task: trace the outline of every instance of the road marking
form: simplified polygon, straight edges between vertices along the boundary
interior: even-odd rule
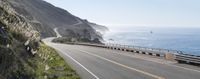
[[[76,60],[71,56],[69,54],[65,53],[63,52],[65,51],[60,50],[59,51],[67,56],[79,65],[83,68],[93,76],[96,78],[94,79],[101,79],[98,77],[88,69]]]
[[[200,73],[200,71],[198,70],[193,69],[184,67],[171,64],[166,64],[168,63],[161,62],[150,60],[144,59],[139,57],[127,55],[128,54],[124,54],[120,52],[121,53],[117,53],[113,52],[113,50],[109,53],[112,53],[125,56],[133,58],[143,59],[141,60],[149,61],[161,64],[166,65],[173,67],[179,68],[191,71],[194,71]],[[111,50],[105,50],[109,52]]]
[[[187,70],[192,71],[199,72],[200,74],[200,71],[198,70],[196,70],[188,68],[175,65],[169,64],[163,62],[159,62],[151,60],[149,60],[138,57],[127,55],[121,53],[117,53],[111,52],[112,53],[126,56],[134,58],[136,58],[144,60],[153,62],[161,64],[166,65],[173,67],[175,67]]]
[[[142,73],[149,76],[153,77],[157,79],[165,79],[165,78],[155,75],[152,74],[144,71],[133,68],[119,63],[108,59],[95,54],[90,53],[86,51],[80,50],[77,51],[83,52],[88,54],[99,58],[110,62],[123,67],[128,69]]]
[[[182,67],[180,66],[167,64],[169,66],[171,66],[184,69],[187,70],[198,72],[200,73],[200,71],[198,70],[196,70],[188,68]]]

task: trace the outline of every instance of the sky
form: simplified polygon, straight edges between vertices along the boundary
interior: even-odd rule
[[[64,9],[68,11],[74,15],[79,17],[83,19],[86,19],[92,22],[103,25],[108,26],[147,26],[166,27],[170,27],[168,26],[177,27],[200,27],[200,0],[44,0],[51,3],[56,6]]]

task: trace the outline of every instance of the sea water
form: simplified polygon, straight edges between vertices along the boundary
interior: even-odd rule
[[[181,27],[142,27],[112,27],[109,32],[108,32],[104,35],[104,39],[105,39],[107,43],[112,43],[129,45],[136,46],[146,47],[153,48],[158,48],[174,50],[183,51],[184,53],[196,55],[200,55],[200,28]]]

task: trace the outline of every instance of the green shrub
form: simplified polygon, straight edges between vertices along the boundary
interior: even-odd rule
[[[44,76],[44,74],[50,79],[80,79],[80,78],[77,74],[64,60],[54,49],[43,44],[42,43],[39,49],[38,53],[45,64],[40,64],[40,66],[37,70],[38,76],[39,79],[42,76]],[[49,69],[45,71],[45,66],[48,65],[49,67]],[[43,72],[44,71],[46,72]]]

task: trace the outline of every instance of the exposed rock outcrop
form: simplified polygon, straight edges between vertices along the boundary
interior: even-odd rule
[[[59,33],[63,36],[68,37],[70,37],[71,34],[70,34],[69,30],[74,32],[75,34],[88,39],[92,39],[90,40],[97,38],[102,39],[101,34],[95,30],[96,28],[94,27],[100,27],[102,26],[97,26],[93,27],[89,22],[87,22],[84,20],[73,15],[67,11],[63,9],[56,7],[42,0],[8,0],[8,1],[13,8],[14,8],[16,12],[22,15],[32,23],[29,24],[31,24],[40,32],[42,37],[56,36],[54,35],[56,35],[54,31],[53,30],[54,28],[58,28]],[[85,32],[87,29],[87,35],[84,34],[84,30]],[[78,36],[77,38],[79,38]]]
[[[8,0],[0,0],[0,20],[1,24],[5,25],[1,27],[3,27],[7,29],[12,32],[18,33],[24,36],[25,38],[23,39],[26,39],[35,40],[35,41],[40,39],[40,35],[39,32],[35,31],[33,27],[26,19],[27,18],[25,18],[16,12],[15,11],[9,4],[7,1]]]
[[[30,24],[28,20],[21,15],[16,12],[15,11],[10,5],[7,1],[9,0],[0,0],[0,79],[33,79],[35,75],[34,70],[34,66],[33,68],[30,64],[35,62],[30,62],[32,57],[31,56],[30,52],[27,52],[24,48],[26,47],[22,44],[24,43],[28,40],[30,40],[30,42],[37,42],[40,40],[40,36],[39,32],[36,31],[34,27]],[[33,45],[32,48],[34,47]]]

